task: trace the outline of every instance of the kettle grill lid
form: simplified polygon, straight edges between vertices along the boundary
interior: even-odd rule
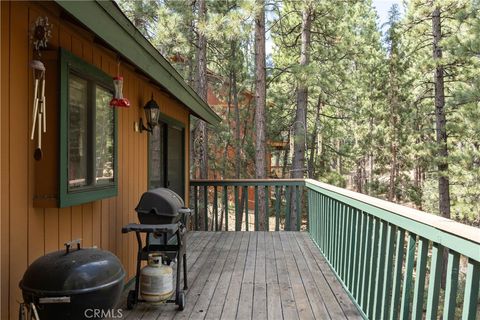
[[[125,272],[118,258],[110,252],[98,249],[89,248],[87,249],[75,249],[68,252],[64,250],[50,253],[35,260],[27,269],[20,283],[20,288],[24,291],[43,296],[62,295],[69,295],[82,293],[91,291],[117,283],[124,280]]]

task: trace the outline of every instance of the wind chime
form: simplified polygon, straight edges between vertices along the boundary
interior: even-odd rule
[[[42,140],[42,134],[46,132],[46,111],[45,88],[45,66],[41,61],[37,60],[33,60],[30,65],[33,71],[34,79],[35,83],[34,84],[33,111],[32,115],[33,123],[32,121],[31,137],[30,135],[31,140],[34,140],[35,134],[37,131],[37,146],[34,152],[34,158],[39,161],[42,157],[42,152],[41,148]]]
[[[32,60],[30,64],[33,73],[34,85],[33,105],[32,114],[32,125],[30,139],[35,140],[35,133],[37,133],[37,145],[34,153],[34,157],[38,162],[42,157],[42,134],[46,132],[46,111],[45,88],[45,75],[46,69],[43,63],[40,59],[41,55],[41,50],[47,48],[49,38],[51,37],[51,30],[52,26],[49,22],[47,17],[38,17],[31,29],[31,37],[34,50],[34,55],[37,54],[37,59]]]
[[[118,75],[113,78],[114,88],[114,96],[110,102],[110,106],[113,107],[130,107],[130,101],[126,98],[123,97],[123,77],[119,75],[121,73],[119,72],[120,66],[120,60],[118,60],[117,63],[117,74]]]

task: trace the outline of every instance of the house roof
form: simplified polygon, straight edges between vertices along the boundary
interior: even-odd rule
[[[57,3],[66,11],[73,16],[124,57],[153,80],[157,82],[189,108],[193,114],[211,124],[217,124],[222,120],[198,95],[182,78],[178,72],[172,66],[158,51],[137,29],[113,1],[98,1],[94,0],[81,2],[56,0]]]

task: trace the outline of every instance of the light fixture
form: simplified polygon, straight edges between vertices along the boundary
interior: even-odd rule
[[[140,132],[146,131],[151,132],[152,132],[154,127],[158,124],[158,121],[160,113],[159,107],[155,100],[153,98],[153,93],[152,96],[150,100],[148,101],[144,107],[145,117],[146,117],[147,127],[144,126],[142,118],[140,118],[139,125]]]

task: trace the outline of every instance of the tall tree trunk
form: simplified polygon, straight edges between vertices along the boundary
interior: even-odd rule
[[[208,179],[208,137],[207,126],[205,121],[198,119],[194,132],[195,158],[195,162],[199,167],[199,174],[198,178],[203,179]],[[207,68],[206,61],[206,47],[207,43],[205,35],[201,30],[198,30],[197,49],[197,66],[195,78],[195,88],[198,95],[205,101],[207,101],[208,84],[207,83],[206,72]],[[207,12],[206,4],[206,0],[198,0],[198,20],[199,24],[205,21]],[[205,230],[205,207],[201,206],[199,214],[199,226],[201,230]],[[202,202],[204,198],[203,188],[200,188],[200,198]]]
[[[418,210],[423,210],[423,174],[424,168],[423,161],[424,161],[423,157],[417,154],[415,157],[415,175],[414,184],[417,194],[417,201],[416,206]],[[423,144],[425,140],[423,134],[420,123],[421,119],[419,107],[420,106],[416,105],[415,116],[415,134],[417,135],[415,141],[417,145]]]
[[[414,183],[415,189],[418,194],[417,198],[416,207],[419,210],[423,210],[422,199],[422,183],[423,185],[422,177],[422,173],[423,171],[422,166],[417,164],[415,167],[415,174]],[[416,156],[416,163],[420,163],[420,158]]]
[[[446,123],[444,83],[444,68],[440,61],[442,57],[442,49],[440,43],[442,39],[440,6],[437,6],[434,10],[432,17],[433,45],[433,58],[437,63],[434,74],[435,92],[435,107],[436,129],[437,158],[438,166],[439,213],[444,217],[450,218],[450,197],[449,188],[448,165],[448,158]],[[443,255],[444,264],[446,267],[448,260],[448,250],[445,248]],[[446,268],[444,268],[442,275],[442,287],[445,288],[446,280]]]
[[[355,191],[359,192],[360,193],[364,193],[364,187],[363,189],[364,183],[364,158],[359,159],[356,164],[356,169],[354,179]]]
[[[296,109],[296,115],[294,125],[294,152],[292,164],[292,178],[304,178],[305,170],[306,116],[308,101],[308,93],[307,78],[305,70],[309,64],[310,56],[311,28],[311,17],[312,15],[310,3],[304,5],[302,16],[301,44],[299,65],[302,69],[302,73],[298,80],[297,86]],[[296,230],[297,216],[302,213],[296,210],[302,210],[294,205],[295,201],[290,201],[292,205],[290,225],[293,230]],[[294,195],[293,192],[291,196],[293,200]]]
[[[336,144],[336,165],[336,169],[339,175],[342,175],[342,157],[341,148],[342,146],[341,141],[340,139],[336,139],[335,146]]]
[[[450,218],[450,197],[449,188],[448,165],[448,154],[447,143],[446,120],[444,85],[444,66],[438,62],[442,57],[442,50],[440,46],[440,42],[442,38],[441,25],[441,17],[440,8],[438,7],[434,10],[432,19],[433,29],[433,57],[437,62],[434,76],[435,90],[435,107],[436,129],[436,137],[439,178],[439,212],[443,217]]]
[[[315,119],[314,126],[311,138],[310,147],[311,151],[310,152],[308,163],[308,168],[309,172],[308,177],[311,178],[315,178],[315,160],[317,153],[317,137],[319,129],[320,113],[321,111],[322,101],[320,93],[317,101]]]
[[[366,190],[366,194],[372,195],[373,187],[374,167],[374,157],[372,149],[370,148],[369,154],[368,156],[369,166],[368,185],[368,189]],[[373,132],[373,118],[371,115],[369,123],[369,128],[370,132]]]
[[[240,180],[241,176],[241,140],[240,115],[239,103],[238,99],[236,69],[236,54],[237,48],[236,41],[232,39],[231,44],[231,89],[233,97],[233,101],[235,116],[235,178]]]
[[[231,59],[230,63],[231,69],[231,89],[233,101],[235,118],[235,178],[240,180],[242,171],[242,161],[241,150],[242,146],[241,133],[241,129],[240,110],[238,98],[237,80],[236,57],[237,45],[235,40],[231,40]],[[241,197],[239,205],[239,210],[240,214],[236,222],[240,229],[244,219],[244,208],[245,210],[245,217],[248,213],[248,203],[245,207],[245,193],[241,188]]]
[[[390,101],[391,107],[391,116],[390,114],[391,119],[390,123],[392,132],[391,135],[390,149],[391,149],[390,174],[389,188],[388,197],[388,201],[393,201],[395,194],[396,187],[397,169],[397,152],[398,148],[397,145],[396,130],[397,122],[396,117],[397,119],[396,110],[396,99],[394,98]]]
[[[266,62],[265,45],[265,4],[264,0],[256,0],[257,10],[255,20],[255,51],[256,75],[255,98],[256,105],[255,114],[255,163],[256,179],[262,179],[266,178],[266,163],[265,159],[266,155],[266,116],[265,112],[266,104],[266,70],[265,66]],[[259,229],[264,230],[269,227],[265,225],[266,215],[265,207],[261,204],[265,203],[266,194],[264,188],[259,188],[258,192],[259,198]]]
[[[282,175],[281,177],[283,178],[287,178],[286,173],[287,173],[288,165],[288,161],[290,150],[290,145],[288,142],[284,151],[283,156]],[[290,131],[289,129],[287,137],[287,141],[290,141],[291,136],[290,135]],[[290,177],[291,176],[287,177],[290,178]]]

